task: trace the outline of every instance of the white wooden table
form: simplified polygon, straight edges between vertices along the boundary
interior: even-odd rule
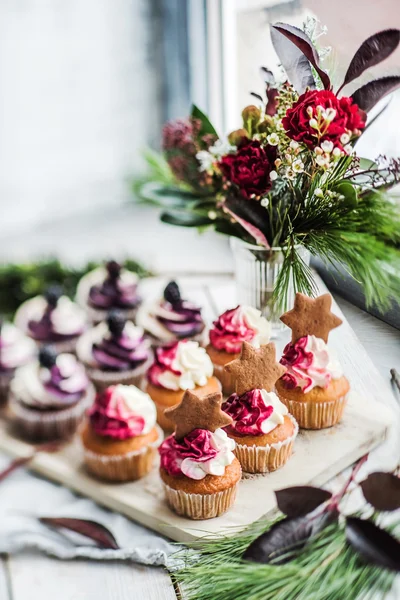
[[[144,567],[131,564],[85,562],[81,561],[64,562],[28,552],[13,556],[5,556],[0,559],[0,600],[148,600],[176,600],[176,595],[168,574],[160,568]],[[389,383],[389,369],[394,366],[400,371],[400,333],[396,330],[340,299],[336,298],[345,315],[385,380]],[[207,284],[202,283],[203,294],[207,295]]]

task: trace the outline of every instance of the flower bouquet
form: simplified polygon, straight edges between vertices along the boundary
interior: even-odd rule
[[[296,290],[314,296],[316,285],[309,264],[309,254],[318,256],[325,262],[342,266],[363,286],[367,303],[387,308],[391,298],[399,295],[400,251],[395,247],[400,241],[400,218],[398,206],[387,194],[388,189],[400,181],[400,160],[381,156],[375,162],[358,157],[355,148],[356,142],[380,113],[375,107],[382,98],[400,86],[400,76],[391,76],[369,81],[348,97],[342,90],[369,69],[389,56],[399,45],[400,31],[393,29],[378,32],[362,44],[351,61],[341,85],[334,89],[331,80],[335,76],[324,67],[326,51],[318,51],[312,40],[313,35],[288,24],[278,23],[271,27],[272,42],[282,65],[282,82],[278,83],[269,69],[261,68],[267,88],[265,98],[255,93],[257,104],[248,106],[242,112],[243,126],[222,139],[206,116],[194,105],[190,117],[167,123],[163,130],[163,157],[148,155],[153,177],[138,189],[140,197],[163,206],[161,221],[182,226],[210,227],[233,238],[238,252],[247,253],[247,261],[242,259],[237,270],[240,286],[258,290],[258,297],[244,299],[264,310],[267,304],[275,306],[277,312],[287,309]]]

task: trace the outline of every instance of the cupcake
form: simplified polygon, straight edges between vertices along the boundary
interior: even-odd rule
[[[240,357],[225,366],[235,386],[235,392],[222,404],[222,410],[232,419],[232,423],[225,428],[227,435],[236,442],[235,453],[244,471],[251,473],[264,473],[274,471],[284,465],[291,456],[294,442],[298,432],[298,425],[285,406],[273,391],[276,380],[285,372],[285,368],[276,361],[275,345],[271,343],[256,348],[244,341]]]
[[[149,303],[145,303],[138,309],[136,321],[152,338],[155,345],[166,343],[182,339],[191,339],[202,342],[205,325],[201,315],[201,308],[194,304],[181,298],[180,290],[176,282],[172,281],[165,287],[163,298],[155,302]]]
[[[200,347],[197,341],[184,340],[156,348],[155,353],[155,359],[147,374],[147,385],[146,390],[156,405],[157,411],[157,421],[162,428],[167,431],[172,431],[173,425],[164,414],[165,409],[179,404],[186,390],[193,390],[195,394],[204,395],[221,390],[220,382],[213,376],[213,367],[211,361],[204,348]]]
[[[74,433],[86,410],[94,400],[95,391],[86,374],[84,366],[78,362],[74,355],[66,353],[57,354],[53,348],[44,346],[39,353],[39,360],[17,369],[10,386],[10,411],[14,424],[23,437],[33,441],[42,441],[66,438]]]
[[[175,425],[175,433],[164,440],[159,449],[161,461],[160,474],[164,489],[167,503],[171,509],[179,515],[198,520],[218,517],[227,511],[234,503],[237,487],[241,477],[241,467],[233,452],[235,445],[234,441],[228,437],[223,428],[231,423],[231,418],[221,410],[222,396],[220,392],[213,393],[201,398],[190,391],[186,391],[179,405],[168,410],[168,416]]]
[[[156,409],[149,396],[134,386],[118,384],[110,387],[97,394],[95,402],[88,414],[88,419],[82,430],[81,436],[84,450],[84,461],[88,470],[99,478],[111,481],[131,481],[141,478],[151,471],[156,457],[156,450],[163,438],[162,430],[156,425]]]
[[[276,390],[282,402],[288,407],[289,411],[296,419],[300,427],[307,429],[320,429],[333,426],[339,422],[342,417],[350,387],[334,351],[327,345],[329,332],[343,322],[331,312],[332,299],[329,293],[313,299],[297,292],[293,309],[281,316],[281,320],[292,329],[292,340],[285,348],[280,362],[286,367],[287,371],[276,384]]]
[[[15,326],[10,323],[5,323],[0,318],[0,405],[7,400],[10,383],[14,375],[16,369],[26,364],[32,360],[36,353],[36,344]]]
[[[224,366],[229,362],[239,357],[243,342],[251,343],[254,347],[258,347],[262,344],[268,343],[270,339],[271,327],[266,318],[262,316],[261,311],[249,306],[239,306],[225,312],[213,322],[213,326],[209,332],[209,336],[210,342],[206,349],[213,363],[214,369],[214,373],[221,382],[223,393],[227,396],[234,391],[234,387],[228,373],[224,370]]]
[[[143,377],[152,361],[152,353],[149,340],[145,338],[143,330],[135,326],[131,321],[127,321],[120,311],[113,310],[108,315],[107,322],[103,322],[86,332],[80,339],[77,346],[77,354],[79,358],[85,365],[89,376],[98,391],[102,391],[111,385],[122,384],[140,386]]]
[[[74,352],[78,338],[86,330],[86,317],[84,311],[67,297],[63,295],[62,287],[55,285],[48,288],[43,296],[37,296],[24,302],[17,311],[15,317],[15,323],[23,332],[34,340],[39,347],[43,345],[50,344],[56,348],[57,352]]]
[[[86,274],[79,282],[77,288],[76,299],[78,303],[86,312],[90,321],[95,324],[105,320],[109,311],[113,309],[117,309],[122,312],[127,320],[133,320],[135,316],[137,308],[142,300],[137,292],[138,282],[138,277],[135,273],[123,268],[120,264],[115,261],[105,262],[105,266],[96,269]]]

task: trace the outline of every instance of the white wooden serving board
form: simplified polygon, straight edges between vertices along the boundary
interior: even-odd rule
[[[387,393],[386,385],[345,319],[343,325],[331,333],[330,344],[337,350],[346,375],[352,384],[352,392],[342,421],[337,427],[320,431],[301,431],[295,443],[293,455],[285,467],[271,474],[245,477],[240,483],[236,503],[230,511],[221,517],[205,521],[192,521],[178,516],[171,512],[165,504],[161,485],[156,468],[145,478],[137,482],[121,484],[107,484],[91,478],[82,467],[80,442],[76,439],[64,449],[56,454],[39,454],[29,464],[32,469],[53,480],[61,483],[111,509],[118,511],[150,528],[178,541],[188,542],[206,534],[217,535],[231,527],[241,527],[275,511],[274,490],[290,486],[304,484],[322,485],[376,446],[386,438],[391,420],[391,413],[382,401],[382,393]],[[218,283],[196,277],[180,281],[185,293],[205,307],[204,312],[205,318],[210,321],[225,309],[235,306],[234,286],[231,280],[221,278]],[[26,456],[32,452],[31,446],[12,437],[8,432],[6,423],[0,421],[0,448],[14,456]],[[159,279],[143,281],[144,296],[157,295],[164,282]],[[288,338],[288,331],[276,341],[277,353],[281,351]],[[335,303],[333,310],[344,319],[341,312]],[[321,292],[327,291],[321,282]]]

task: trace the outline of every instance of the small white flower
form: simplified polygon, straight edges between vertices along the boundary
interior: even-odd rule
[[[313,116],[313,108],[310,106],[308,106],[306,110],[307,114],[311,117]]]
[[[329,162],[329,157],[327,160],[326,156],[322,155],[318,155],[316,158],[316,162],[319,166],[324,167],[328,166]]]
[[[318,123],[316,119],[315,118],[311,118],[309,122],[310,126],[315,129],[318,129]]]
[[[326,140],[321,143],[321,147],[323,151],[327,153],[331,153],[334,147],[334,145],[332,141]]]
[[[323,151],[321,147],[317,146],[314,151],[315,151],[315,154],[320,155],[324,154],[323,153]]]
[[[296,173],[300,173],[304,171],[304,163],[300,160],[302,159],[297,159],[293,162],[292,167],[293,171]]]
[[[291,180],[295,178],[296,175],[294,171],[290,167],[286,169],[286,177]]]
[[[317,105],[316,109],[317,113],[317,114],[321,114],[323,115],[325,114],[325,110],[323,106],[321,105]]]
[[[211,220],[215,220],[217,217],[217,213],[215,211],[211,210],[208,213],[208,218]]]
[[[279,168],[282,163],[282,160],[278,158],[274,161],[274,163],[276,168]]]
[[[351,154],[353,150],[353,148],[351,144],[347,144],[349,145],[344,146],[344,150],[347,154]]]
[[[333,121],[336,115],[336,110],[332,108],[328,108],[325,112],[325,119],[330,122]]]
[[[275,146],[277,146],[279,143],[279,136],[275,133],[273,133],[267,136],[267,141],[270,145]]]
[[[209,153],[218,160],[223,156],[235,151],[236,151],[236,146],[232,146],[227,139],[217,139],[214,145],[209,148]]]
[[[270,179],[271,181],[275,181],[278,177],[278,173],[274,170],[273,169],[270,173]]]
[[[341,156],[342,155],[342,151],[339,149],[341,148],[335,147],[332,153],[335,158],[337,158]]]
[[[213,164],[215,160],[215,157],[207,151],[203,150],[204,151],[199,151],[196,155],[196,157],[200,164],[199,170],[202,171],[210,171],[212,168]]]
[[[297,141],[293,140],[290,143],[290,148],[294,150],[297,150],[299,147],[299,143]]]
[[[340,138],[340,142],[344,145],[348,144],[350,140],[350,135],[347,133],[343,133]]]
[[[266,197],[262,199],[260,203],[264,208],[267,208],[269,204],[269,199]]]
[[[324,196],[323,190],[320,188],[316,188],[314,192],[314,195],[319,198],[323,198]]]

